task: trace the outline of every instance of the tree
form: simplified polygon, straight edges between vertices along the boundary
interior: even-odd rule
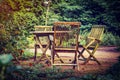
[[[120,35],[119,30],[120,30],[119,26],[120,28],[120,20],[119,16],[120,12],[119,9],[120,11],[120,1],[116,0],[113,1],[109,0],[105,1],[107,0],[60,0],[59,3],[58,2],[54,8],[54,13],[58,14],[62,17],[59,17],[59,20],[64,21],[78,21],[82,22],[82,25],[100,24],[106,25],[108,30],[108,31],[118,34],[116,35]]]
[[[31,12],[29,11],[27,6],[26,6],[23,4],[27,2],[23,0],[5,0],[1,2],[0,6],[4,8],[1,9],[0,7],[1,11],[0,20],[3,25],[4,25],[4,30],[10,35],[6,35],[10,37],[8,40],[6,40],[2,39],[4,40],[0,42],[2,43],[0,43],[2,47],[1,46],[1,50],[4,51],[0,53],[2,54],[3,53],[7,53],[18,54],[18,50],[21,49],[23,49],[27,47],[26,44],[28,44],[26,39],[29,35],[29,33],[32,29],[33,31],[33,26],[36,25],[40,24],[39,23],[39,20],[37,19],[36,14],[34,14],[31,10]],[[3,36],[4,36],[2,32],[0,35]],[[28,3],[30,3],[29,1]],[[2,48],[3,47],[5,48]]]

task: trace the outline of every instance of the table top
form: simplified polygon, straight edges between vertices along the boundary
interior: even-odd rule
[[[31,31],[30,33],[37,35],[38,33],[38,35],[41,34],[48,34],[61,33],[68,33],[72,31]]]

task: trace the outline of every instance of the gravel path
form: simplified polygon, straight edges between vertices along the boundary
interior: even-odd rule
[[[82,74],[95,73],[95,74],[98,73],[103,73],[111,66],[116,63],[119,56],[120,56],[120,52],[118,52],[114,49],[117,47],[99,47],[94,56],[99,60],[102,65],[98,65],[95,61],[88,61],[90,62],[85,65],[82,65],[83,61],[81,60],[79,60],[79,64],[80,68],[79,73]],[[33,62],[34,64],[33,59],[32,59],[25,61],[21,61],[21,64],[25,63],[29,63],[28,64],[32,62]],[[67,66],[61,67],[64,69],[67,69],[65,68],[69,69],[70,68],[71,70],[71,67]],[[84,56],[87,57],[88,55],[87,51],[86,53],[85,51]],[[34,49],[29,49],[30,51],[34,53]],[[50,55],[50,50],[49,51],[48,49],[47,54]],[[74,54],[69,54],[69,56],[72,56]],[[60,55],[63,56],[64,56],[64,52],[63,54]],[[67,54],[66,57],[68,57]]]

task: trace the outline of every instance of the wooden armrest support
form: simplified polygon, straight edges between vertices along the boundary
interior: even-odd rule
[[[94,40],[98,42],[100,42],[102,41],[98,39],[93,37],[87,37]]]

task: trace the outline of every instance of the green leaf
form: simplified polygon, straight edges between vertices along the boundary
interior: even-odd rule
[[[13,58],[11,54],[2,54],[0,57],[0,64],[5,65],[7,65]]]

